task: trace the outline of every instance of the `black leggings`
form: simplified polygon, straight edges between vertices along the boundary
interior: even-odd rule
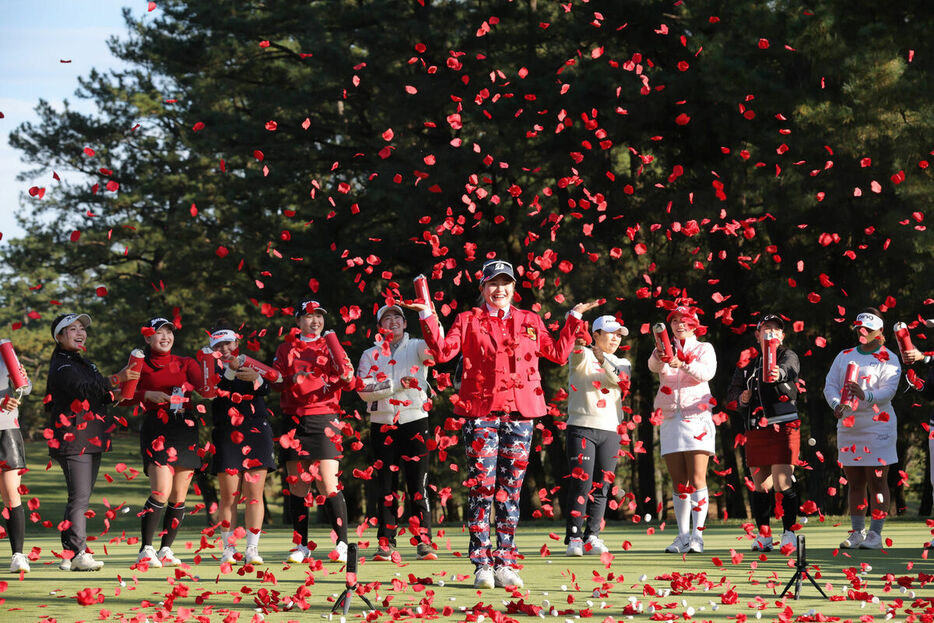
[[[85,514],[89,507],[90,498],[97,478],[102,456],[100,453],[90,454],[85,453],[80,455],[69,455],[56,457],[63,471],[68,494],[68,499],[64,511],[64,519],[70,523],[69,527],[61,532],[61,540],[63,548],[72,551],[77,555],[83,553],[86,548],[86,532],[87,518]]]
[[[376,461],[382,461],[382,467],[376,471],[377,496],[378,538],[385,538],[389,544],[395,546],[398,518],[398,494],[400,472],[404,476],[410,515],[417,518],[424,537],[431,541],[431,518],[427,489],[428,451],[426,443],[428,436],[428,417],[396,426],[371,423],[371,437]],[[392,471],[391,466],[399,468]],[[386,431],[380,432],[385,425]],[[387,503],[387,496],[392,497]]]
[[[566,430],[567,450],[570,472],[566,487],[567,513],[566,544],[572,537],[585,539],[591,535],[599,535],[607,503],[607,498],[612,482],[604,477],[605,473],[615,474],[621,442],[618,432],[569,425]],[[585,516],[587,520],[584,530]]]

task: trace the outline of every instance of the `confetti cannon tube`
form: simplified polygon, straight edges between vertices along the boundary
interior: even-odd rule
[[[327,331],[324,335],[325,340],[332,359],[340,368],[342,376],[346,376],[348,372],[352,375],[353,371],[347,362],[348,360],[346,353],[343,348],[335,331]]]
[[[139,349],[134,349],[130,354],[127,368],[136,372],[141,372],[144,363],[145,355],[143,351]],[[139,379],[126,380],[121,387],[121,396],[123,400],[132,400],[136,392]]]
[[[428,285],[427,277],[423,274],[419,274],[414,280],[414,283],[417,302],[431,305],[431,297]]]
[[[217,384],[219,380],[215,365],[216,359],[214,351],[209,347],[204,347],[196,353],[196,358],[201,367],[202,375],[202,382],[200,387],[196,388],[197,393],[204,398],[215,398],[217,391]]]
[[[279,382],[281,379],[281,373],[276,369],[246,355],[240,355],[241,365],[243,367],[251,368],[257,372],[266,380],[273,383]]]
[[[761,377],[764,381],[768,379],[772,369],[777,364],[777,351],[779,340],[773,335],[771,331],[767,331],[763,337],[761,346],[762,354],[762,372]]]
[[[858,382],[859,367],[856,362],[850,361],[847,366],[841,398],[841,402],[849,405],[852,410],[856,409],[859,401],[856,397],[851,395],[846,386],[849,382]]]
[[[660,360],[666,363],[672,360],[673,356],[672,346],[665,323],[656,323],[652,328],[655,340],[656,349],[660,354]]]
[[[0,340],[0,354],[7,369],[10,381],[14,390],[19,390],[29,384],[28,378],[23,372],[11,340],[6,339]]]
[[[907,325],[903,322],[897,322],[893,327],[897,341],[901,357],[904,362],[905,358],[905,353],[909,350],[914,350],[909,331]]]

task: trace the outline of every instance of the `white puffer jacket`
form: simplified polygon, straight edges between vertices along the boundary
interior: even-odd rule
[[[691,363],[685,364],[678,368],[673,368],[659,359],[655,350],[647,363],[650,371],[659,375],[660,387],[655,399],[654,408],[661,409],[665,418],[677,417],[691,417],[710,414],[713,406],[708,381],[714,377],[717,366],[715,350],[711,344],[698,341],[693,335],[686,339],[681,351],[686,355],[694,357]]]
[[[428,367],[423,364],[431,358],[424,340],[410,338],[406,332],[393,352],[389,353],[388,343],[379,342],[362,354],[356,374],[363,382],[364,388],[357,393],[366,402],[372,423],[387,424],[405,424],[428,416],[428,412],[423,409],[428,398]],[[402,377],[415,377],[418,387],[405,388],[402,383]]]

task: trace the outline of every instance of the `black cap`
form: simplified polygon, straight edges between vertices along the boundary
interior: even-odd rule
[[[153,331],[157,331],[163,327],[169,325],[174,332],[176,327],[172,321],[167,319],[163,317],[153,317],[148,321],[148,325]]]
[[[51,323],[51,332],[53,339],[66,327],[70,325],[76,321],[80,320],[85,328],[89,327],[91,323],[91,319],[89,315],[81,313],[65,313],[57,316]]]
[[[761,317],[756,326],[757,330],[763,326],[767,322],[775,322],[783,332],[785,327],[783,319],[779,316],[775,314],[768,313]]]
[[[493,259],[484,263],[482,273],[481,284],[482,284],[499,275],[507,275],[512,281],[516,281],[512,264],[503,260]]]
[[[295,309],[295,316],[298,317],[309,314],[317,313],[322,314],[328,314],[327,310],[321,306],[319,302],[315,300],[308,299],[299,302]]]

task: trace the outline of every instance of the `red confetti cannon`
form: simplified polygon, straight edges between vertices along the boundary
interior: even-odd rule
[[[777,350],[779,341],[772,331],[766,331],[763,336],[761,345],[762,355],[762,380],[766,382],[770,375],[772,368],[777,364]]]
[[[353,370],[349,368],[348,359],[336,333],[333,330],[325,332],[324,336],[325,340],[332,359],[342,370],[342,376],[349,374],[353,375]]]
[[[143,351],[139,349],[134,349],[130,354],[127,368],[136,372],[141,372],[144,363],[145,355]],[[123,400],[132,400],[136,392],[139,379],[126,380],[121,387],[121,396]]]
[[[431,297],[427,277],[423,274],[419,274],[414,280],[414,284],[417,302],[423,303],[431,306]]]
[[[905,353],[909,350],[914,350],[909,331],[907,325],[903,322],[898,322],[894,324],[894,331],[897,340],[901,358],[905,363]]]
[[[666,363],[672,360],[673,356],[672,346],[666,325],[663,323],[656,323],[652,328],[656,345],[656,349],[660,354],[660,360]]]
[[[196,353],[196,358],[201,365],[202,375],[202,383],[200,387],[196,388],[197,393],[204,398],[212,398],[216,396],[217,390],[217,384],[219,380],[219,376],[216,372],[216,359],[214,350],[209,347],[204,347]]]
[[[29,381],[27,377],[22,370],[11,339],[4,339],[0,341],[0,355],[7,369],[9,378],[12,385],[15,390],[19,390],[28,385]]]
[[[281,378],[281,373],[276,369],[246,355],[240,355],[241,365],[243,367],[251,368],[257,372],[267,381],[275,383],[280,382]]]
[[[856,362],[850,361],[847,366],[845,376],[844,385],[841,396],[841,402],[850,406],[853,411],[858,407],[859,400],[854,396],[852,396],[847,388],[847,384],[858,381],[859,367]]]

